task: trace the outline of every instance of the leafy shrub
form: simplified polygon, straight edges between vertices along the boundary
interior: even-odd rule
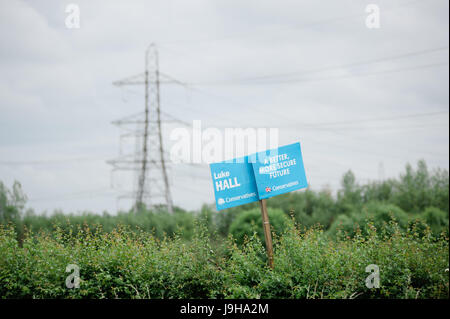
[[[389,223],[393,220],[397,223],[401,230],[405,230],[408,226],[409,218],[407,214],[400,208],[392,204],[376,202],[370,202],[362,207],[361,210],[352,211],[349,215],[339,215],[330,228],[329,233],[335,236],[340,230],[353,237],[360,228],[365,236],[367,228],[363,227],[369,220],[378,230],[382,228],[386,231],[393,231],[388,229],[390,228]]]
[[[0,181],[0,298],[273,298],[449,298],[448,255],[449,178],[446,170],[429,171],[422,160],[414,170],[409,164],[401,178],[359,185],[355,176],[350,171],[343,176],[341,189],[335,198],[328,188],[318,192],[311,190],[293,192],[275,197],[267,201],[272,230],[278,235],[274,237],[275,269],[271,270],[267,266],[260,210],[257,202],[216,213],[214,205],[204,205],[200,212],[189,212],[179,208],[170,216],[162,206],[151,211],[144,208],[139,211],[120,212],[116,215],[85,212],[81,214],[67,214],[57,211],[50,215],[37,215],[31,210],[24,211],[25,197],[17,181],[9,191]],[[81,269],[81,288],[72,290],[65,288],[66,268],[67,264],[78,264]],[[365,266],[377,263],[381,272],[381,288],[369,290],[365,285]],[[295,222],[304,228],[294,227],[288,215],[294,216]],[[234,239],[226,238],[232,232]]]
[[[354,235],[359,226],[360,222],[355,222],[355,218],[350,217],[346,215],[339,215],[335,220],[329,229],[328,232],[332,237],[335,237],[339,232],[343,232],[350,235]]]
[[[364,209],[366,213],[369,218],[373,219],[374,224],[377,228],[381,228],[384,224],[389,222],[394,219],[397,222],[401,229],[406,229],[408,222],[408,215],[399,207],[393,204],[381,203],[376,202],[368,203]]]
[[[449,176],[447,170],[439,169],[429,170],[424,161],[418,161],[416,168],[407,165],[405,171],[398,178],[371,182],[364,185],[358,184],[356,176],[350,171],[344,174],[337,196],[333,196],[331,190],[326,188],[319,191],[309,189],[292,192],[271,198],[266,202],[270,211],[274,209],[282,210],[286,216],[293,215],[298,223],[310,227],[319,223],[331,234],[335,235],[337,226],[342,223],[351,235],[368,218],[373,220],[377,227],[389,220],[392,214],[397,219],[403,229],[405,229],[404,215],[397,209],[399,208],[408,215],[408,221],[414,221],[418,218],[425,222],[424,218],[428,218],[434,234],[446,229],[449,211]],[[0,224],[6,224],[10,222],[16,225],[19,240],[26,229],[51,232],[54,224],[58,224],[66,233],[68,224],[81,226],[86,224],[93,229],[100,224],[103,231],[110,232],[119,225],[129,225],[134,231],[137,226],[161,239],[164,235],[173,236],[178,228],[183,228],[182,237],[186,239],[192,238],[194,221],[198,219],[205,219],[209,233],[226,238],[230,232],[232,222],[245,211],[259,208],[258,201],[229,209],[221,213],[217,213],[213,204],[204,205],[198,212],[189,212],[177,207],[173,215],[169,215],[163,207],[150,210],[144,208],[138,212],[128,211],[111,214],[104,211],[102,215],[90,212],[73,214],[56,211],[48,215],[36,214],[30,209],[23,211],[26,200],[19,183],[15,182],[9,190],[0,180]],[[442,219],[442,213],[424,213],[429,206],[440,210],[446,214],[446,220]],[[431,220],[438,215],[439,221]]]
[[[365,237],[359,232],[352,238],[343,236],[331,241],[320,228],[314,227],[303,232],[289,222],[284,232],[275,238],[274,253],[275,266],[273,270],[266,265],[264,245],[255,233],[242,246],[230,239],[223,242],[224,256],[213,249],[207,228],[197,224],[191,241],[184,241],[182,234],[176,233],[173,237],[160,240],[145,232],[130,231],[127,227],[118,227],[108,234],[99,229],[92,231],[88,228],[74,227],[67,233],[57,228],[51,235],[43,233],[37,234],[27,233],[21,247],[13,228],[0,226],[0,298],[449,298],[448,262],[449,258],[448,238],[442,237],[434,238],[427,226],[420,236],[415,225],[402,232],[394,222],[390,223],[391,233],[386,233],[370,224],[364,226],[368,231]],[[380,289],[370,289],[365,286],[366,273],[364,268],[370,264],[377,264],[380,270]],[[68,264],[79,265],[81,282],[79,289],[66,289],[65,280],[68,275],[65,271]]]
[[[435,235],[439,234],[443,231],[448,233],[449,229],[449,218],[448,213],[446,213],[439,209],[435,207],[428,207],[420,216],[423,221],[428,225],[429,225],[431,229]]]
[[[260,239],[264,244],[264,233],[262,225],[262,218],[261,214],[260,209],[256,208],[251,210],[240,213],[230,226],[230,234],[237,240],[238,244],[243,244],[245,237],[250,238],[256,232]],[[286,227],[287,221],[288,219],[285,214],[281,210],[277,209],[268,209],[269,220],[272,229],[275,233],[280,234]]]

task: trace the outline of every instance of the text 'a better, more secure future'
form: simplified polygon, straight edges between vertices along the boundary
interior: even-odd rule
[[[214,188],[217,209],[220,210],[275,196],[280,194],[307,187],[307,184],[301,151],[300,143],[296,143],[253,154],[248,156],[213,164],[210,165]]]

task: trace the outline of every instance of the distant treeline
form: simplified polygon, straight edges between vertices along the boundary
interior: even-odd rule
[[[448,233],[449,221],[449,174],[447,170],[439,169],[430,171],[424,161],[419,161],[416,168],[408,164],[405,170],[398,178],[372,182],[362,185],[358,184],[354,175],[350,170],[342,176],[341,187],[335,196],[327,189],[318,191],[310,190],[293,192],[268,199],[269,216],[273,216],[272,224],[275,230],[282,228],[283,216],[295,219],[297,223],[307,228],[320,223],[326,234],[334,237],[340,231],[346,232],[349,236],[353,236],[359,227],[366,224],[369,219],[375,226],[381,228],[394,218],[402,230],[418,221],[428,224],[433,233],[437,235],[444,231]],[[51,231],[57,226],[66,231],[74,227],[86,225],[93,228],[99,224],[104,232],[110,232],[119,224],[153,233],[155,237],[162,238],[166,235],[171,236],[180,229],[186,239],[191,238],[195,227],[195,221],[200,219],[214,236],[225,237],[231,232],[236,238],[251,234],[256,228],[250,224],[259,224],[257,210],[259,206],[257,202],[217,212],[213,205],[205,205],[198,211],[191,212],[177,207],[173,215],[168,214],[163,207],[152,210],[143,209],[137,212],[120,212],[114,215],[104,212],[100,214],[85,212],[81,214],[64,213],[58,210],[48,216],[36,214],[32,209],[25,210],[26,198],[18,181],[9,190],[0,180],[0,224],[13,223],[20,239],[28,228],[34,232]]]

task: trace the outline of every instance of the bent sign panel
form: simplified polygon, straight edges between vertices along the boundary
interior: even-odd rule
[[[307,187],[308,186],[305,173],[301,150],[300,143],[296,143],[283,146],[277,149],[264,151],[257,154],[257,160],[253,165],[253,169],[259,195],[259,199],[264,199]]]
[[[253,172],[252,164],[248,162],[248,156],[228,161],[210,164],[211,176],[212,176],[217,210],[228,208],[241,205],[259,200],[255,179]]]
[[[301,151],[300,143],[296,143],[288,145],[228,161],[210,164],[211,175],[213,180],[214,190],[217,210],[220,210],[241,205],[259,200],[268,198],[296,190],[308,187],[305,173]]]

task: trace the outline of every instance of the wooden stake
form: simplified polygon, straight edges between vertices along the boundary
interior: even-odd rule
[[[261,199],[260,202],[262,218],[263,226],[264,233],[266,246],[269,263],[270,268],[274,268],[272,240],[270,226],[268,212],[267,213],[266,199]]]

